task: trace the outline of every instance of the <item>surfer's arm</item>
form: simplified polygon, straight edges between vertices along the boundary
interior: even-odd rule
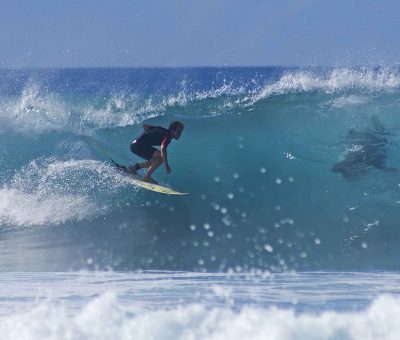
[[[169,144],[162,144],[161,147],[161,156],[165,165],[166,171],[168,173],[172,172],[168,162],[167,151],[167,145]]]

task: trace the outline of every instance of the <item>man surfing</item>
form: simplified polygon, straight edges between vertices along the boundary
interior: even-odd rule
[[[157,168],[163,163],[165,164],[166,173],[169,174],[171,171],[167,156],[167,148],[171,141],[171,139],[179,139],[184,128],[184,126],[180,121],[175,121],[170,124],[168,129],[159,126],[143,125],[144,132],[139,137],[131,142],[130,149],[133,153],[146,160],[145,162],[135,164],[127,168],[114,163],[117,167],[132,174],[136,174],[138,170],[144,168],[148,169],[142,180],[144,181],[157,184],[156,180],[153,180],[152,175]],[[161,146],[160,151],[153,146]]]

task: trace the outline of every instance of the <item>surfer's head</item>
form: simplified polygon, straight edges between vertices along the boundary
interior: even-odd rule
[[[175,121],[170,124],[169,129],[172,138],[173,138],[177,140],[179,139],[184,128],[184,124],[178,121]]]

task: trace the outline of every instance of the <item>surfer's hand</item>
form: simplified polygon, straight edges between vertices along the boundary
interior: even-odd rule
[[[168,164],[167,166],[166,164],[166,172],[167,174],[171,173],[171,169]]]

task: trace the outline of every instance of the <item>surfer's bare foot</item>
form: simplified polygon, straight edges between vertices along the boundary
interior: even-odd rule
[[[144,176],[143,179],[144,182],[152,183],[153,184],[157,184],[159,183],[152,178],[153,177]]]

